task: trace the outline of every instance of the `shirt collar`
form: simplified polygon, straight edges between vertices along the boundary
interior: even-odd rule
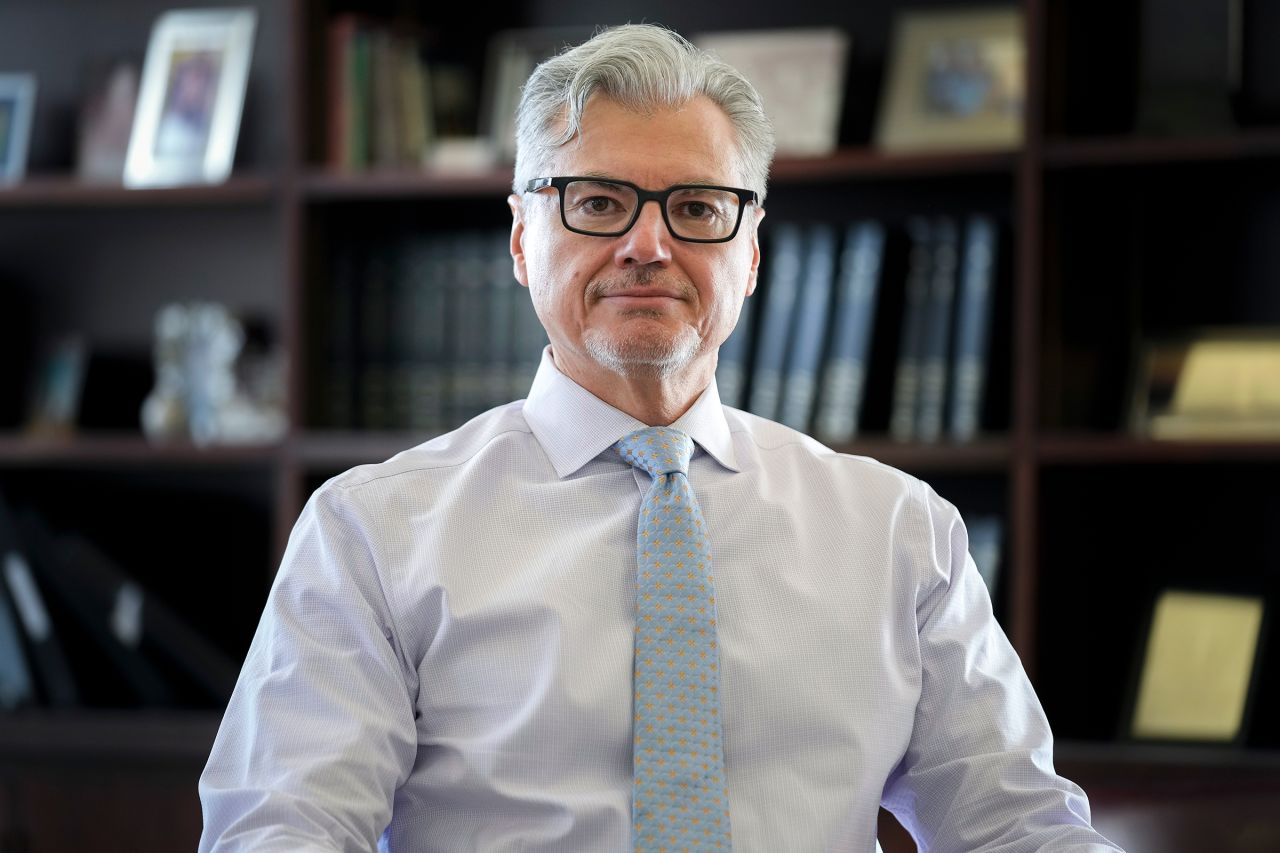
[[[548,456],[560,478],[569,476],[628,434],[647,425],[594,396],[556,368],[548,345],[544,350],[540,365],[523,408],[523,414],[535,437]],[[740,471],[714,378],[690,409],[669,426],[687,433],[695,443],[724,467],[735,472]]]

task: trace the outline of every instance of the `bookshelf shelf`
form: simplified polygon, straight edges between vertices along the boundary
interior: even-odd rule
[[[353,431],[309,431],[298,436],[290,445],[290,454],[305,470],[322,471],[381,461],[431,438],[430,434],[399,432],[384,433]]]
[[[308,200],[317,202],[368,201],[438,197],[490,197],[510,191],[512,172],[510,168],[496,168],[485,172],[402,171],[373,171],[361,173],[346,173],[323,171],[309,173],[302,180],[303,193]]]
[[[101,764],[113,766],[121,762],[129,764],[164,762],[202,765],[212,745],[221,717],[220,713],[212,711],[87,710],[71,712],[20,712],[7,714],[0,729],[0,756],[7,765],[36,760],[43,762],[53,759],[78,764]]]
[[[1097,167],[1117,167],[1139,165],[1178,165],[1199,163],[1230,162],[1246,159],[1263,159],[1280,158],[1280,129],[1264,129],[1237,132],[1227,135],[1181,138],[1147,138],[1136,136],[1122,136],[1075,139],[1057,139],[1046,142],[1043,155],[1046,167],[1056,170]]]
[[[1047,436],[1037,441],[1035,453],[1039,462],[1048,465],[1124,465],[1128,464],[1175,465],[1223,462],[1280,462],[1280,441],[1225,441],[1213,440],[1173,441],[1155,440],[1117,435],[1097,435],[1075,434]]]
[[[279,198],[280,183],[270,177],[256,176],[233,177],[224,184],[167,188],[132,189],[121,186],[87,184],[70,177],[50,176],[30,178],[13,186],[0,188],[0,209],[65,208],[81,209],[90,208],[170,207],[221,205],[231,206],[268,204]]]
[[[188,442],[156,445],[138,434],[82,434],[62,439],[36,438],[13,434],[0,436],[0,468],[67,467],[81,466],[104,467],[196,466],[256,466],[273,464],[280,457],[281,445],[199,447]]]
[[[885,438],[874,438],[832,448],[840,452],[871,457],[891,466],[922,473],[997,473],[1006,470],[1012,458],[1011,444],[1006,439],[994,438],[963,444],[940,443],[936,444],[901,443]]]
[[[888,153],[865,147],[845,147],[828,156],[809,158],[780,158],[775,161],[770,173],[771,182],[778,184],[799,184],[835,179],[901,179],[932,178],[956,175],[976,176],[989,175],[1012,176],[1018,157],[1017,151],[947,152],[911,154]]]

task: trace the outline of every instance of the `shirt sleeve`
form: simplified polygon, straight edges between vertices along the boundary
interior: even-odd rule
[[[1052,736],[1044,712],[1014,650],[994,618],[987,590],[968,552],[967,533],[956,509],[923,484],[917,482],[923,529],[915,531],[922,550],[918,560],[923,575],[915,602],[922,684],[911,738],[903,759],[885,784],[882,802],[912,835],[920,848],[934,853],[1020,853],[1034,851],[1116,851],[1120,849],[1091,829],[1089,804],[1083,790],[1053,771]]]
[[[328,484],[311,497],[296,526],[198,787],[205,816],[200,853],[287,851],[370,851],[390,820],[395,789],[409,776],[416,752],[415,704],[417,677],[397,647],[395,627],[379,576],[375,554],[357,508],[342,488]]]

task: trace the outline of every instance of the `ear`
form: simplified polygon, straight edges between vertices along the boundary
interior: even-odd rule
[[[514,276],[521,285],[528,288],[529,284],[523,245],[523,239],[525,228],[523,217],[522,198],[514,193],[508,196],[507,201],[512,213],[513,221],[510,242],[510,252],[513,259],[513,268]]]
[[[748,274],[748,280],[746,292],[746,296],[752,296],[758,284],[758,273],[761,256],[758,230],[760,222],[764,217],[766,211],[757,204],[754,208],[754,221],[750,230],[751,234],[751,246],[752,256]]]

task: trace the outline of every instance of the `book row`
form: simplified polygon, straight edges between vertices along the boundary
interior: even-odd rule
[[[445,431],[488,409],[526,396],[547,339],[529,298],[513,277],[507,229],[411,235],[339,246],[332,257],[327,296],[318,302],[315,323],[320,335],[320,383],[313,391],[312,419],[320,426],[338,429]]]
[[[722,401],[838,445],[852,440],[868,425],[864,410],[876,350],[880,351],[880,374],[891,378],[887,430],[894,439],[905,442],[970,441],[980,433],[988,384],[990,331],[997,270],[998,226],[993,217],[978,214],[909,217],[900,229],[869,219],[844,225],[779,223],[769,233],[759,291],[746,301],[737,328],[721,349],[717,378]]]

